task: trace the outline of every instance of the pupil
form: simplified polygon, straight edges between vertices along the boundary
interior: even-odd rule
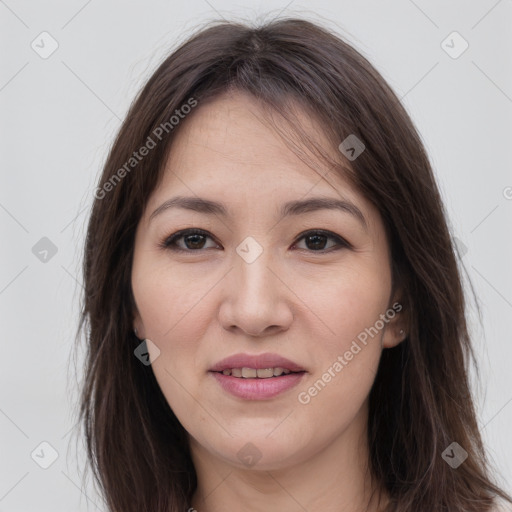
[[[199,234],[191,234],[193,235],[188,235],[185,240],[186,240],[186,244],[187,248],[202,248],[202,245],[204,245],[204,236]],[[192,242],[192,247],[190,247],[190,240],[193,239]],[[197,242],[199,245],[199,247],[196,246]]]
[[[321,250],[326,247],[325,246],[326,237],[322,235],[311,235],[306,238],[306,245],[311,249],[317,249]],[[314,240],[313,248],[309,246],[308,241],[311,241],[309,240]]]

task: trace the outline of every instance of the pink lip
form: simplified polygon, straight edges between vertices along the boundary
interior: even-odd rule
[[[272,353],[267,353],[256,355],[244,354],[240,353],[226,358],[220,361],[213,366],[209,371],[216,372],[221,372],[226,369],[239,368],[247,367],[248,368],[260,369],[280,367],[295,372],[305,371],[305,369],[301,367],[296,363],[288,359]]]
[[[237,397],[248,400],[259,400],[270,399],[291,388],[297,385],[307,372],[293,373],[265,379],[253,378],[241,378],[229,376],[216,372],[210,372],[224,390]]]
[[[245,354],[236,354],[220,361],[213,366],[210,370],[211,375],[214,377],[224,390],[237,397],[248,400],[260,400],[269,399],[297,385],[306,373],[306,370],[293,361],[276,354],[268,353],[255,355]],[[278,377],[264,378],[241,378],[225,375],[221,372],[226,369],[239,368],[245,368],[243,367],[257,369],[274,368],[278,367],[300,373],[294,373],[284,374]]]

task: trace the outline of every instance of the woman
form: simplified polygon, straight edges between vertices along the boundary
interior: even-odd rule
[[[88,328],[88,357],[81,406],[89,459],[111,511],[303,510],[378,511],[490,511],[509,496],[491,481],[467,379],[472,348],[465,321],[465,304],[459,271],[442,203],[425,150],[411,121],[394,93],[367,60],[339,37],[308,21],[288,18],[257,28],[225,22],[204,28],[173,52],[151,77],[131,107],[104,166],[88,228],[84,268],[85,297],[80,328]]]

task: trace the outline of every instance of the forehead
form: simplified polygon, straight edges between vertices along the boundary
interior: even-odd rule
[[[253,97],[246,93],[230,92],[201,104],[185,119],[176,133],[159,183],[149,199],[142,221],[148,226],[152,214],[165,203],[180,196],[194,197],[223,204],[230,217],[242,223],[266,219],[271,223],[285,203],[318,197],[341,200],[346,203],[352,203],[363,215],[373,237],[385,236],[383,221],[377,208],[338,170],[331,167],[308,149],[296,136],[296,132],[277,114],[269,123],[269,110],[262,107]],[[318,120],[298,108],[294,113],[304,132],[336,161],[341,163],[342,159],[337,153],[337,148],[330,142]],[[289,136],[296,145],[289,147]],[[305,162],[299,155],[307,157]]]
[[[304,194],[314,185],[316,192],[337,191],[343,190],[345,194],[356,195],[356,191],[348,180],[319,160],[296,138],[296,134],[279,115],[272,115],[271,123],[268,109],[264,110],[255,98],[245,92],[231,91],[202,104],[187,117],[174,138],[160,184],[160,189],[183,189],[187,186],[200,187],[201,191],[219,192],[228,184],[241,190],[250,185],[255,190],[262,187],[267,188],[271,182],[274,191],[284,188],[290,192]],[[312,140],[339,161],[339,157],[328,140],[320,123],[297,106],[293,111],[303,129]],[[289,140],[294,140],[300,152],[308,157],[306,164],[289,145]]]

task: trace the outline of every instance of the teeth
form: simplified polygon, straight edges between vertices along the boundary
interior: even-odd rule
[[[291,373],[290,369],[286,369],[281,367],[258,369],[244,367],[242,368],[238,368],[226,369],[222,371],[223,376],[224,375],[242,378],[269,378]]]
[[[257,377],[257,370],[252,368],[248,368],[244,367],[243,369],[242,367],[242,377],[245,378],[253,378]]]
[[[260,378],[266,378],[273,377],[274,375],[273,371],[274,372],[273,368],[270,368],[266,369],[258,369],[257,372],[257,377]]]

